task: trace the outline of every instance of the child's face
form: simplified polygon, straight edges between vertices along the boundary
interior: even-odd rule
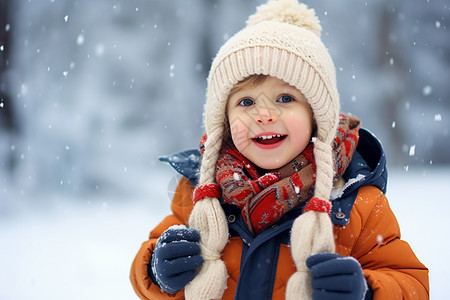
[[[256,86],[249,84],[245,85],[236,92],[230,95],[227,105],[227,114],[233,142],[239,152],[259,167],[264,169],[271,170],[279,168],[285,165],[301,153],[307,146],[311,137],[313,126],[312,110],[300,91],[277,78],[268,76],[266,80]]]

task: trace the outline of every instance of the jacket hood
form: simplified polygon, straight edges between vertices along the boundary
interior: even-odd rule
[[[331,218],[334,224],[339,225],[348,225],[350,213],[357,195],[359,188],[363,186],[375,186],[385,193],[387,185],[387,181],[386,158],[380,141],[371,133],[365,129],[359,129],[360,136],[357,148],[347,169],[343,176],[346,183],[341,189],[333,189],[331,196],[332,204]],[[196,187],[198,181],[201,158],[201,154],[198,149],[193,149],[166,156],[161,156],[159,160],[167,163],[173,167],[177,172],[185,177]]]
[[[384,151],[380,142],[372,133],[365,129],[360,129],[359,133],[360,135],[357,148],[347,169],[343,176],[346,184],[341,188],[332,190],[331,196],[332,202],[332,209],[331,218],[334,224],[339,225],[344,225],[348,224],[351,210],[355,201],[359,189],[363,186],[375,186],[386,194],[387,184],[387,178],[386,159]]]

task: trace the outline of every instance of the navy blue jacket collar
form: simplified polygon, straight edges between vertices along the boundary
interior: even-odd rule
[[[385,194],[387,186],[387,179],[386,158],[380,141],[371,133],[363,128],[359,132],[360,136],[358,145],[351,162],[343,176],[346,183],[345,187],[341,190],[332,190],[332,196],[333,197],[331,218],[334,224],[339,225],[348,225],[350,213],[360,187],[365,186],[374,186],[378,188]]]
[[[177,172],[185,177],[195,186],[198,184],[199,174],[200,167],[201,155],[198,149],[192,149],[170,155],[164,156],[159,157],[159,160],[167,163],[174,168]]]
[[[363,186],[375,186],[385,193],[387,185],[387,181],[386,158],[380,142],[375,136],[365,129],[360,129],[360,136],[357,148],[350,164],[343,176],[347,184],[340,190],[334,190],[332,195],[336,196],[332,202],[332,207],[331,218],[334,224],[339,225],[348,225],[350,213],[357,195],[359,188]],[[201,155],[198,149],[180,152],[169,156],[163,156],[159,158],[161,161],[169,163],[176,171],[185,177],[196,187],[198,181]]]

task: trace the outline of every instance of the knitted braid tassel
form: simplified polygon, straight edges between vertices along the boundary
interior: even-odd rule
[[[311,282],[311,278],[308,267],[306,265],[306,259],[311,255],[324,252],[335,253],[335,247],[332,224],[331,220],[328,214],[331,202],[326,210],[321,212],[314,210],[306,211],[296,219],[293,225],[291,233],[291,253],[297,270],[290,278],[287,285],[286,294],[286,299],[311,299],[312,291]],[[333,177],[333,173],[329,171],[333,168],[332,164],[331,147],[317,139],[314,145],[314,150],[317,167],[317,176],[314,199],[329,199]]]
[[[198,300],[221,299],[225,288],[228,275],[224,262],[220,259],[222,251],[228,240],[228,233],[226,220],[222,209],[217,199],[208,197],[200,201],[195,205],[190,217],[189,222],[190,227],[198,230],[201,234],[200,242],[201,254],[205,262],[196,276],[185,288],[185,295],[186,299]]]
[[[217,198],[207,197],[198,201],[195,205],[189,219],[189,227],[200,231],[200,241],[201,255],[204,259],[204,263],[199,272],[195,277],[185,288],[185,297],[189,300],[198,300],[221,299],[225,289],[228,275],[225,264],[221,259],[221,253],[225,246],[228,240],[228,224],[223,210]],[[222,140],[222,134],[220,129],[215,129],[221,133],[209,135],[205,145],[205,152],[202,161],[200,176],[200,185],[214,183],[215,173],[215,166]]]

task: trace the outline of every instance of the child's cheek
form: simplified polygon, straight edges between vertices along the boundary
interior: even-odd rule
[[[249,125],[245,123],[245,119],[237,117],[232,117],[230,120],[230,127],[232,139],[234,144],[238,150],[245,148],[249,145]]]
[[[312,131],[312,122],[308,115],[300,113],[292,112],[288,112],[285,121],[286,126],[289,128],[290,133],[295,135],[295,139],[297,146],[302,146],[306,145],[309,141],[311,137]]]

